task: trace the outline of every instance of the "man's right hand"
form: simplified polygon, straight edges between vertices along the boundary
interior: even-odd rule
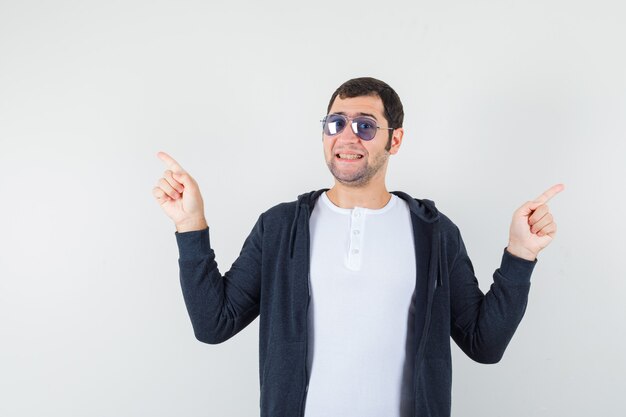
[[[164,211],[174,222],[179,233],[204,229],[208,227],[205,219],[203,201],[199,188],[195,180],[170,156],[164,152],[158,152],[156,156],[166,163],[167,168],[163,176],[153,189],[153,195]]]

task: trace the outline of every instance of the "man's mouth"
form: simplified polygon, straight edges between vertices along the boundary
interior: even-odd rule
[[[358,154],[346,153],[339,153],[335,155],[340,159],[354,160],[363,158],[363,155]]]

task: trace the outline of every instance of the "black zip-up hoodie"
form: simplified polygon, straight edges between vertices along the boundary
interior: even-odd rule
[[[184,298],[196,338],[205,343],[215,344],[223,342],[236,334],[260,315],[259,341],[260,413],[262,417],[303,417],[308,385],[307,364],[307,312],[309,300],[309,218],[319,195],[326,190],[319,190],[300,195],[297,201],[279,204],[262,213],[230,270],[223,275],[219,271],[209,237],[209,229],[175,234],[179,250],[180,279]],[[451,367],[450,336],[471,359],[481,363],[494,363],[500,360],[525,311],[530,284],[530,277],[536,262],[519,258],[504,250],[500,267],[493,273],[494,282],[486,295],[481,292],[458,228],[450,219],[436,209],[433,201],[414,199],[402,192],[392,192],[409,204],[415,247],[416,275],[415,320],[415,363],[412,381],[414,396],[412,416],[421,417],[448,417],[451,409]],[[368,308],[365,299],[362,308]]]

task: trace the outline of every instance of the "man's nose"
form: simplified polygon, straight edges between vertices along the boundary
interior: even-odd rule
[[[338,136],[337,140],[340,141],[348,143],[357,143],[361,140],[354,132],[352,128],[352,123],[348,123],[344,129],[342,130]]]

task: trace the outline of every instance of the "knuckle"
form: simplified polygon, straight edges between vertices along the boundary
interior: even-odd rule
[[[154,197],[158,199],[162,199],[165,195],[165,194],[162,189],[158,188],[156,188],[153,192]]]

